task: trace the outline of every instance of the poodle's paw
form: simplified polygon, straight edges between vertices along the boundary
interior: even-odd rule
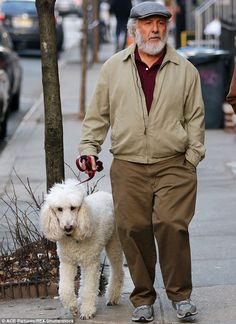
[[[81,313],[80,316],[81,321],[82,320],[86,320],[94,318],[95,314],[96,313],[92,313],[89,312],[85,313]]]
[[[80,318],[81,320],[85,320],[92,319],[95,315],[96,311],[96,307],[93,305],[83,305],[83,303],[80,309]]]
[[[73,317],[77,317],[78,313],[78,309],[77,306],[71,306],[70,309],[71,314]]]
[[[119,302],[119,298],[118,297],[116,298],[110,298],[107,302],[107,306],[113,306],[118,304]]]
[[[108,301],[107,304],[107,306],[113,306],[118,304],[119,303],[115,302]]]

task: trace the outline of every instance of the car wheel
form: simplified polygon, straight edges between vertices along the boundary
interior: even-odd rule
[[[7,133],[7,117],[5,117],[5,119],[1,122],[0,127],[0,140],[2,140],[6,137]]]
[[[15,112],[19,110],[20,106],[20,86],[16,93],[12,96],[10,106],[10,110],[11,112]]]

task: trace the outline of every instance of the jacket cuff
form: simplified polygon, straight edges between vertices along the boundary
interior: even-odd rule
[[[97,154],[96,150],[93,150],[89,149],[87,150],[79,150],[79,155],[82,156],[96,156],[94,157],[98,158],[98,154]]]
[[[187,150],[185,156],[186,160],[187,160],[196,167],[197,167],[197,166],[199,163],[204,157],[205,156],[201,157],[200,155],[197,155],[190,150]]]

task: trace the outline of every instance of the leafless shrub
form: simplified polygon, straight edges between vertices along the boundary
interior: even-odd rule
[[[44,238],[38,227],[39,212],[43,201],[43,193],[41,197],[36,197],[33,191],[28,177],[25,184],[17,174],[18,179],[28,195],[30,200],[24,201],[23,207],[20,207],[19,199],[12,181],[11,184],[12,193],[5,192],[5,196],[0,198],[3,206],[5,207],[1,219],[1,228],[6,231],[0,244],[0,283],[25,281],[46,280],[55,281],[58,276],[58,266],[59,262],[56,252],[56,245]]]

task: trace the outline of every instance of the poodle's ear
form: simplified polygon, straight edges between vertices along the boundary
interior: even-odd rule
[[[87,207],[85,203],[83,202],[78,212],[77,219],[77,226],[73,235],[75,239],[81,240],[91,237],[92,234],[94,230],[94,222],[90,212]]]
[[[60,228],[59,223],[56,217],[55,213],[49,205],[45,202],[41,209],[40,214],[40,226],[43,233],[47,239],[54,242],[59,240],[63,237],[63,232]]]

